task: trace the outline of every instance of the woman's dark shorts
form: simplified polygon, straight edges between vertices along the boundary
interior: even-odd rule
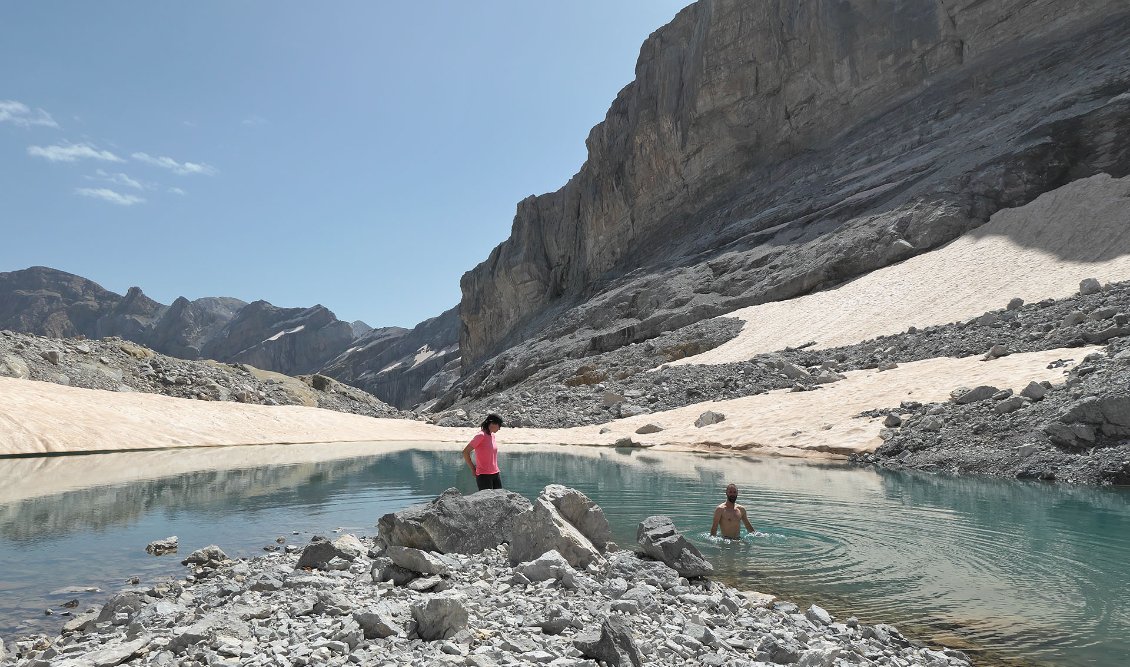
[[[495,473],[493,474],[488,474],[476,475],[476,481],[478,490],[498,489],[502,488],[501,478],[500,473]]]

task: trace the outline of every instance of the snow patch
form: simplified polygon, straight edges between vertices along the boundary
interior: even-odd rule
[[[262,342],[275,341],[286,335],[297,333],[301,331],[305,328],[305,325],[300,325],[292,329],[286,330],[281,331],[270,337]]]

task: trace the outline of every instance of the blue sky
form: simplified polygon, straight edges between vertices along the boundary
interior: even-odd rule
[[[584,139],[632,75],[640,46],[648,34],[671,19],[687,0],[443,1],[413,2],[31,2],[0,5],[0,272],[44,265],[85,276],[120,294],[134,284],[164,304],[178,297],[231,296],[289,307],[324,304],[345,320],[361,319],[374,326],[411,326],[459,302],[458,279],[507,237],[518,200],[560,188],[585,160]]]

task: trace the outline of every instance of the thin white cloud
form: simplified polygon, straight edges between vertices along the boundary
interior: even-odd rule
[[[257,115],[252,115],[240,121],[242,125],[252,127],[264,125],[268,122],[265,118]]]
[[[58,128],[59,126],[49,113],[42,109],[33,110],[23,103],[13,100],[0,100],[0,122],[7,122],[22,127],[41,126],[45,127]]]
[[[201,174],[208,175],[214,175],[218,171],[213,167],[203,163],[179,162],[167,156],[152,156],[143,152],[136,152],[131,155],[133,159],[146,164],[166,169],[181,175]]]
[[[167,192],[174,194],[182,196],[187,195],[186,191],[181,188],[177,187],[170,187]]]
[[[145,186],[140,182],[124,173],[109,173],[101,169],[98,169],[95,176],[88,176],[89,179],[103,181],[122,186],[132,188],[138,190],[144,190]]]
[[[81,159],[92,159],[111,162],[123,162],[122,158],[109,151],[99,149],[86,143],[77,144],[44,146],[28,146],[27,151],[30,156],[43,158],[53,162],[75,162]]]
[[[131,206],[136,204],[143,203],[146,199],[133,195],[120,193],[107,188],[76,188],[75,193],[82,196],[98,199],[121,206]]]

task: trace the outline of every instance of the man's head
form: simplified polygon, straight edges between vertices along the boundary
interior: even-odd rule
[[[726,486],[726,492],[727,502],[732,503],[736,503],[738,496],[738,489],[735,484],[731,483]]]

